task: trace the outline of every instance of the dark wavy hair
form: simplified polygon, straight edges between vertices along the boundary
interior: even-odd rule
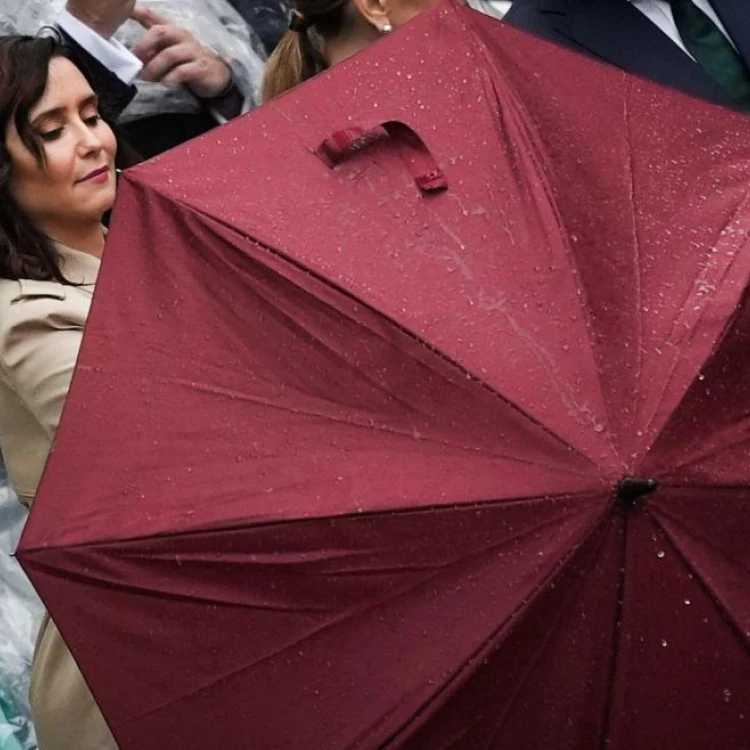
[[[45,163],[45,154],[42,141],[29,122],[30,112],[42,97],[47,84],[50,61],[56,57],[66,58],[76,65],[84,76],[88,78],[68,49],[55,38],[22,36],[0,36],[0,278],[13,279],[54,280],[65,284],[69,283],[61,272],[59,255],[53,243],[18,205],[10,192],[11,160],[6,145],[7,132],[11,122],[15,125],[20,138],[42,167]]]

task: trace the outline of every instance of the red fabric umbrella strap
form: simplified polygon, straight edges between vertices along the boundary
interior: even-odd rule
[[[400,150],[404,161],[417,186],[421,192],[426,193],[441,191],[447,189],[448,185],[445,175],[422,138],[410,126],[398,121],[389,121],[370,126],[353,126],[336,131],[319,145],[315,152],[329,167],[333,168],[383,137],[389,137]]]

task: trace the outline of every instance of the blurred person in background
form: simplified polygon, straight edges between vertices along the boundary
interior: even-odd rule
[[[229,118],[247,111],[257,104],[265,54],[261,41],[226,0],[148,0],[137,5],[134,0],[29,0],[4,0],[0,12],[0,29],[14,33],[36,33],[41,27],[54,27],[87,71],[101,97],[103,112],[117,122],[128,143],[145,158],[150,157],[200,134]]]
[[[383,35],[411,20],[423,11],[437,4],[440,0],[294,0],[288,32],[284,35],[269,59],[262,85],[262,100],[266,102],[363,49]],[[485,0],[472,0],[467,4],[496,17],[502,17],[505,10],[504,4]]]
[[[410,20],[426,9],[436,5],[439,0],[294,0],[288,30],[269,59],[262,84],[262,100],[266,102],[287,91],[325,69],[340,62],[368,46],[382,36]]]
[[[505,20],[513,25],[570,48],[608,62],[625,70],[710,101],[745,111],[750,111],[750,5],[747,0],[595,0],[514,0]]]
[[[268,56],[272,53],[279,41],[288,28],[290,7],[289,0],[228,0],[248,25],[259,37]]]

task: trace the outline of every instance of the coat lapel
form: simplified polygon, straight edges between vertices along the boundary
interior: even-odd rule
[[[746,0],[711,0],[711,3],[748,67],[750,69],[750,2]]]
[[[545,0],[544,10],[556,19],[557,31],[581,48],[598,57],[635,74],[723,105],[732,105],[729,97],[711,77],[627,0]],[[731,7],[733,0],[724,0]]]

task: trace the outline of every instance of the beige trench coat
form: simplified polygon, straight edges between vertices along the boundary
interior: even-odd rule
[[[68,280],[85,285],[76,287],[53,282],[0,280],[0,444],[11,482],[23,504],[31,505],[57,428],[78,354],[100,264],[97,258],[59,245],[63,273]],[[53,622],[45,618],[37,642],[32,670],[30,698],[40,750],[116,750],[117,746],[81,674]]]

